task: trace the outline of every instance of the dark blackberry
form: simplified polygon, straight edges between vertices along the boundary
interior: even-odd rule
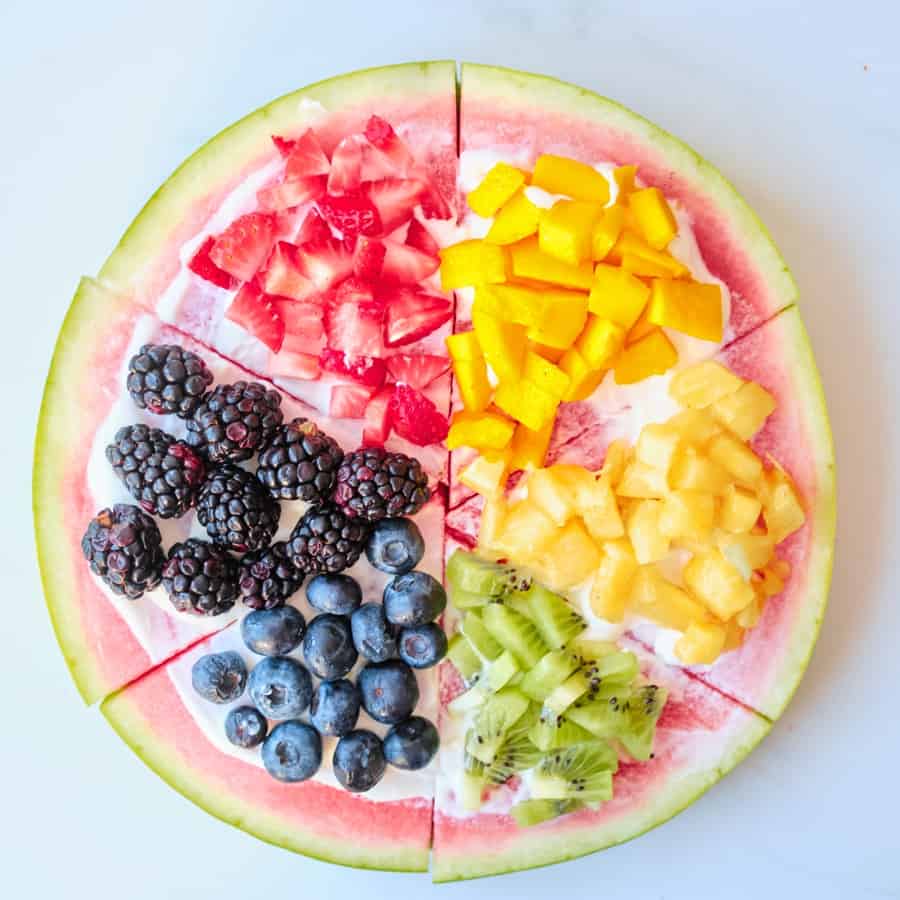
[[[239,381],[232,384],[220,385],[207,395],[187,423],[187,443],[201,452],[213,463],[244,461],[267,446],[283,419],[280,394],[256,382]]]
[[[257,481],[251,473],[232,464],[224,464],[211,471],[199,489],[196,502],[198,519],[214,543],[241,553],[259,549],[267,545],[277,529],[280,516],[280,506]]]
[[[304,418],[297,418],[278,429],[266,448],[259,454],[257,478],[277,499],[322,502],[329,499],[335,484],[337,471],[343,458],[343,452],[339,445],[312,422]]]
[[[106,447],[106,456],[116,474],[144,511],[162,518],[181,517],[193,506],[195,494],[204,473],[204,462],[191,448],[160,429],[141,424],[136,424],[118,429],[113,443]]]
[[[349,516],[375,521],[388,517],[409,516],[420,510],[430,497],[427,477],[418,461],[401,453],[389,453],[382,448],[362,448],[346,456],[338,471],[334,500]]]
[[[286,542],[277,542],[268,547],[248,553],[239,561],[238,587],[243,604],[253,609],[269,609],[282,605],[298,590],[304,579],[304,573],[296,568],[289,557]]]
[[[218,615],[232,608],[238,592],[237,577],[237,562],[225,550],[206,541],[190,538],[182,543],[177,543],[171,547],[162,570],[163,585],[174,607],[181,612],[190,612],[211,616]]]
[[[312,507],[305,513],[292,531],[288,545],[288,551],[296,567],[308,574],[335,573],[347,568],[357,561],[361,554],[368,536],[369,527],[367,523],[350,518],[339,508],[330,503]]]
[[[175,345],[160,345],[148,344],[141,347],[139,351],[129,362],[129,372],[126,383],[129,393],[137,406],[157,414],[174,414],[184,419],[188,419],[199,405],[207,389],[213,380],[213,376],[202,359],[193,353]]]
[[[82,551],[92,570],[116,593],[135,600],[159,585],[164,558],[159,530],[154,520],[135,505],[118,504],[110,508],[102,509],[90,523],[82,539]]]

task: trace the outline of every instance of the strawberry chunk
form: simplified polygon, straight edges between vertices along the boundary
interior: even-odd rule
[[[215,240],[209,252],[210,258],[215,265],[241,281],[249,281],[266,260],[274,244],[277,225],[276,217],[271,214],[255,212],[241,216],[229,225]]]
[[[390,347],[403,346],[419,340],[437,329],[452,317],[452,303],[444,297],[420,292],[407,288],[400,288],[392,293],[387,308],[385,323],[385,344]]]
[[[303,220],[295,240],[295,244],[300,245],[312,242],[321,243],[329,240],[332,236],[331,230],[317,209],[311,208]]]
[[[430,256],[413,247],[393,241],[384,241],[385,255],[382,270],[382,276],[385,280],[398,282],[402,284],[416,284],[436,271],[440,264],[439,258]]]
[[[382,241],[360,237],[356,243],[353,260],[353,267],[354,275],[358,278],[374,281],[381,277],[386,251]]]
[[[299,301],[309,300],[318,296],[318,287],[300,270],[297,258],[297,247],[291,243],[280,241],[275,245],[267,263],[266,269],[261,277],[263,290],[270,295],[289,298]]]
[[[373,182],[405,175],[405,171],[401,171],[386,155],[367,141],[364,146],[360,174],[361,183]]]
[[[224,289],[235,289],[239,281],[230,274],[217,266],[210,257],[210,251],[214,244],[216,238],[208,236],[188,264],[188,268],[202,278]]]
[[[349,275],[353,269],[353,253],[340,241],[330,237],[322,241],[310,241],[298,247],[296,256],[299,269],[323,294]]]
[[[285,169],[285,181],[312,176],[319,176],[328,175],[330,168],[330,164],[313,129],[307,129],[295,142],[287,159]]]
[[[267,299],[253,283],[247,283],[242,286],[226,311],[226,318],[233,322],[258,339],[276,354],[281,349],[285,333],[284,323]]]
[[[325,196],[319,200],[318,207],[325,220],[346,238],[353,238],[357,235],[373,236],[382,232],[382,220],[378,208],[370,197],[359,192],[349,192],[339,196]]]
[[[449,370],[450,362],[448,358],[440,356],[425,354],[400,354],[388,358],[387,363],[388,376],[395,382],[405,384],[419,390],[423,389]]]
[[[415,179],[388,178],[366,185],[365,190],[378,212],[385,232],[391,232],[412,218],[414,208],[426,187],[424,183]]]
[[[373,392],[371,388],[358,384],[337,384],[332,387],[330,396],[329,411],[330,416],[341,419],[357,419],[364,418],[368,404]]]
[[[405,243],[409,246],[414,248],[432,257],[438,257],[439,251],[439,246],[437,242],[425,226],[414,217],[410,222]]]
[[[327,187],[329,194],[339,194],[357,189],[360,184],[365,139],[360,135],[351,135],[341,140],[333,152]]]
[[[316,175],[289,180],[261,189],[257,193],[257,202],[262,209],[272,211],[279,211],[302,205],[315,200],[324,195],[326,186],[326,175]]]
[[[298,351],[283,349],[279,352],[270,356],[268,371],[272,377],[306,380],[317,380],[321,373],[318,359],[316,355]]]
[[[272,297],[270,301],[273,308],[285,324],[285,339],[284,346],[288,348],[289,338],[295,338],[306,343],[304,348],[293,347],[296,349],[308,349],[310,345],[320,340],[324,336],[323,315],[323,307],[319,304],[307,302],[299,302]]]
[[[394,393],[393,387],[386,387],[374,395],[368,403],[365,412],[365,424],[362,437],[364,446],[382,446],[390,435],[391,427],[391,403]]]
[[[382,357],[384,348],[382,336],[385,309],[382,301],[374,297],[370,285],[351,277],[341,284],[334,299],[326,309],[325,328],[328,346],[351,356]]]
[[[281,157],[286,159],[291,153],[296,143],[297,140],[280,137],[272,134],[271,138]]]
[[[406,173],[414,164],[413,156],[405,144],[397,135],[390,123],[374,114],[367,122],[365,130],[365,136],[368,141],[387,157],[400,173]]]
[[[434,403],[417,390],[404,384],[396,384],[390,402],[390,417],[393,429],[399,435],[414,444],[424,446],[443,441],[447,435],[449,427],[448,421],[438,410]]]
[[[322,370],[348,378],[373,390],[380,388],[385,381],[387,369],[385,361],[379,358],[362,356],[352,356],[329,347],[323,350],[319,358]]]

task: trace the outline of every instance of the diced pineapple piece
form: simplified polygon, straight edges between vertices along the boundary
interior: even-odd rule
[[[591,255],[594,261],[603,260],[614,246],[624,226],[626,215],[625,208],[618,204],[604,209],[599,219],[594,223],[591,244]]]
[[[637,166],[633,165],[622,165],[613,170],[613,176],[618,188],[618,193],[616,199],[616,203],[623,203],[635,188],[635,179],[637,172]]]
[[[526,351],[523,377],[551,395],[562,400],[569,386],[570,380],[568,375],[562,369],[533,351]]]
[[[492,550],[496,541],[497,537],[504,525],[507,510],[507,506],[502,496],[486,497],[483,505],[478,535],[478,546],[484,550]]]
[[[613,321],[627,331],[634,326],[646,305],[650,295],[650,288],[638,278],[620,268],[600,263],[595,267],[594,278],[589,297],[589,310],[598,316]]]
[[[635,498],[662,498],[667,494],[669,489],[666,472],[635,459],[628,463],[616,488],[616,492],[620,497]]]
[[[546,546],[541,554],[539,563],[550,588],[554,590],[565,590],[584,581],[598,568],[602,559],[600,551],[578,519],[571,519]]]
[[[627,535],[634,549],[636,559],[642,565],[658,561],[669,552],[670,540],[662,534],[659,527],[659,520],[662,509],[661,501],[653,499],[645,499],[637,501],[626,515],[625,526]]]
[[[687,446],[680,449],[673,460],[668,479],[670,488],[700,491],[716,495],[722,494],[731,482],[730,476],[723,468],[697,451],[694,447]]]
[[[461,287],[481,284],[500,283],[506,280],[506,256],[504,248],[474,238],[441,249],[439,253],[441,260],[440,272],[442,290],[447,291]]]
[[[608,368],[612,363],[624,345],[625,337],[625,328],[609,320],[590,314],[587,323],[574,345],[592,369]]]
[[[466,331],[457,333],[446,338],[445,341],[450,357],[453,361],[460,360],[466,360],[479,359],[483,358],[483,352],[474,331]]]
[[[591,166],[569,158],[548,154],[542,154],[535,163],[531,180],[533,185],[554,194],[563,194],[575,199],[589,201],[605,206],[609,199],[609,184],[604,176]]]
[[[514,471],[519,469],[528,470],[542,467],[552,434],[554,422],[551,418],[540,430],[533,430],[522,424],[517,424],[510,446],[510,469]]]
[[[734,618],[726,624],[726,637],[723,649],[723,653],[736,649],[742,645],[745,637],[745,632],[736,622]]]
[[[703,340],[718,342],[723,338],[723,323],[721,289],[719,285],[680,281],[663,277],[654,279],[651,292],[648,317],[649,321],[662,327],[667,327]]]
[[[766,472],[761,486],[760,495],[763,505],[763,517],[768,533],[777,544],[803,526],[806,520],[806,515],[793,482],[784,470],[776,465]]]
[[[625,534],[625,530],[612,487],[606,476],[595,480],[593,495],[589,500],[585,497],[576,501],[586,528],[595,541],[605,541],[620,538]]]
[[[682,442],[682,434],[667,423],[645,425],[642,429],[638,439],[635,451],[635,456],[638,461],[660,470],[665,474],[669,471],[673,460]]]
[[[485,238],[487,242],[502,245],[509,245],[537,233],[540,215],[540,209],[530,201],[522,188],[508,200],[498,212]]]
[[[731,558],[737,551],[740,559],[744,560],[750,571],[763,569],[772,560],[774,553],[774,542],[769,534],[754,534],[750,533],[732,534],[721,533],[717,543],[725,558]]]
[[[529,500],[525,500],[508,507],[501,529],[494,540],[494,549],[516,560],[528,560],[541,551],[558,532],[558,528],[550,517],[534,503]]]
[[[632,581],[639,568],[630,544],[625,540],[615,540],[603,544],[602,558],[596,572],[591,589],[590,602],[593,612],[601,618],[611,622],[617,623],[623,620],[630,594]]]
[[[489,405],[492,392],[492,388],[487,375],[486,363],[484,357],[473,357],[465,359],[453,359],[453,370],[465,409],[470,412],[479,412],[483,410]]]
[[[602,207],[595,203],[572,200],[559,200],[541,215],[538,230],[540,251],[575,267],[591,257],[593,224],[602,216]]]
[[[475,492],[485,497],[494,497],[502,493],[506,480],[507,462],[502,454],[492,461],[485,456],[479,456],[464,469],[460,473],[459,478],[460,482]]]
[[[605,376],[607,369],[593,370],[576,347],[572,347],[565,351],[559,361],[559,366],[569,377],[569,385],[566,392],[561,399],[566,402],[573,402],[587,399],[599,385]]]
[[[446,442],[447,447],[451,450],[461,446],[468,446],[483,450],[487,449],[500,450],[508,446],[516,425],[507,418],[496,413],[484,411],[479,413],[459,412],[453,415]]]
[[[704,408],[724,397],[735,392],[744,384],[743,380],[720,363],[712,360],[708,360],[684,369],[673,376],[669,386],[670,396],[683,406],[691,408]]]
[[[753,492],[734,484],[729,484],[723,492],[719,508],[718,523],[723,530],[735,534],[745,533],[750,531],[758,520],[762,508],[760,501]]]
[[[620,354],[615,365],[615,379],[617,384],[631,384],[641,381],[650,376],[664,373],[677,363],[678,357],[677,351],[668,338],[660,329],[655,328],[650,333],[626,347]]]
[[[614,247],[607,256],[607,261],[619,265],[636,275],[647,277],[665,277],[683,279],[690,276],[690,270],[682,263],[665,250],[656,250],[651,247],[636,234],[627,228],[622,232]]]
[[[706,609],[689,595],[686,591],[666,580],[655,566],[642,566],[634,576],[631,585],[629,604],[634,612],[664,627],[684,631],[694,622],[707,621],[709,617]]]
[[[712,664],[724,649],[727,632],[726,626],[714,623],[692,622],[675,644],[674,652],[676,657],[686,665]]]
[[[721,428],[708,410],[702,409],[684,409],[670,418],[666,423],[678,431],[686,442],[692,444],[699,449],[704,447],[713,437],[721,432]]]
[[[530,474],[527,481],[528,497],[552,519],[556,525],[563,526],[575,513],[575,498],[567,480],[552,468],[537,469]]]
[[[601,476],[607,479],[613,488],[617,488],[622,478],[627,465],[631,459],[632,453],[628,443],[620,439],[611,442],[606,450],[605,457],[600,472]]]
[[[737,625],[744,629],[749,629],[755,627],[758,623],[763,611],[763,599],[757,594],[751,603],[735,615],[735,621]]]
[[[685,566],[683,572],[683,580],[689,591],[695,596],[719,619],[724,622],[753,601],[755,595],[751,586],[742,576],[740,572],[720,551],[715,550],[705,555],[695,555]]]
[[[671,539],[683,538],[689,540],[703,541],[709,538],[715,519],[715,498],[710,494],[695,491],[675,490],[666,495],[659,521],[660,533]]]
[[[762,476],[763,469],[762,462],[756,454],[744,443],[729,433],[723,432],[711,440],[706,451],[710,459],[717,463],[741,483],[751,486],[757,484]]]
[[[571,346],[583,329],[587,318],[587,306],[588,294],[562,289],[548,289],[545,293],[546,311],[543,320],[528,327],[528,336],[531,340],[548,346],[565,350]]]
[[[527,380],[501,382],[495,393],[494,404],[517,421],[536,431],[542,429],[548,422],[552,422],[559,404],[559,400]]]
[[[486,360],[501,381],[506,380],[515,381],[521,377],[527,348],[527,334],[524,326],[504,321],[482,311],[477,299],[472,311],[473,326]]]
[[[469,192],[467,199],[470,209],[478,215],[486,218],[493,217],[502,206],[518,191],[525,185],[525,175],[521,170],[502,162],[498,162],[491,169],[480,184],[473,190]]]
[[[509,246],[512,273],[519,278],[531,279],[586,291],[590,289],[593,278],[593,266],[587,261],[575,266],[541,252],[537,237],[531,236]]]
[[[634,214],[643,237],[650,246],[658,251],[664,249],[677,234],[677,222],[662,192],[658,188],[652,187],[634,191],[628,197],[628,205]]]
[[[735,392],[722,397],[713,403],[711,407],[713,414],[718,421],[744,441],[750,440],[763,425],[768,416],[776,409],[776,402],[773,396],[761,386],[753,382],[746,382]]]
[[[756,591],[764,597],[767,598],[777,595],[783,590],[786,582],[786,577],[776,570],[779,560],[774,560],[768,565],[755,574],[753,584]]]

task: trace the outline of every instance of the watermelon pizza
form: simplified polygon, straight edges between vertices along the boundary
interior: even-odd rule
[[[45,390],[34,467],[35,527],[44,588],[57,637],[80,693],[163,779],[210,813],[266,841],[318,858],[356,867],[431,872],[437,882],[496,874],[562,861],[627,840],[673,817],[743,759],[779,718],[804,672],[825,610],[834,540],[834,460],[826,409],[791,275],[764,227],[720,172],[675,138],[611,100],[549,78],[479,65],[432,62],[361,71],[322,82],[280,98],[225,130],[186,161],[147,203],[96,277],[82,279],[60,333]]]

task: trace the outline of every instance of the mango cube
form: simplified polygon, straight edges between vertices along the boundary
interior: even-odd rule
[[[562,289],[550,289],[544,292],[544,299],[546,303],[544,320],[528,327],[528,337],[538,343],[564,350],[570,347],[584,328],[587,317],[587,308],[588,294]]]
[[[712,360],[708,360],[684,369],[673,376],[669,388],[670,396],[681,405],[690,408],[705,408],[722,398],[737,391],[743,385],[744,381],[720,363]]]
[[[501,455],[492,461],[485,456],[479,456],[459,474],[459,481],[468,487],[476,493],[486,497],[495,497],[502,493],[505,481],[507,467],[505,459]]]
[[[602,558],[600,551],[578,519],[571,519],[545,547],[539,558],[539,564],[545,580],[550,588],[556,590],[565,590],[586,580],[600,565]]]
[[[531,327],[542,323],[548,315],[548,301],[543,290],[512,284],[495,284],[476,287],[475,296],[476,305],[486,313],[502,320]]]
[[[528,344],[529,349],[536,354],[544,359],[556,364],[560,361],[566,351],[560,348],[554,347],[534,341],[529,339]]]
[[[587,399],[601,383],[606,373],[605,369],[594,370],[575,347],[570,347],[562,356],[559,361],[559,367],[568,375],[570,382],[566,392],[561,399],[566,402],[573,402]]]
[[[711,664],[717,659],[724,649],[727,634],[726,626],[714,623],[691,622],[680,639],[675,644],[674,651],[677,658],[686,665]]]
[[[514,559],[522,560],[529,559],[542,550],[546,545],[558,532],[558,528],[550,517],[532,502],[524,500],[509,507],[502,526],[494,542],[494,549]]]
[[[619,268],[601,263],[594,268],[594,279],[589,296],[588,305],[589,311],[600,317],[613,321],[627,331],[635,325],[647,303],[650,295],[650,290],[647,285],[635,276]]]
[[[658,188],[652,187],[633,191],[628,197],[628,204],[636,219],[641,233],[649,246],[657,250],[663,250],[677,234],[677,222],[662,192]]]
[[[620,497],[633,498],[661,498],[665,496],[669,488],[665,471],[646,464],[635,459],[628,463],[616,488],[616,492]]]
[[[751,586],[742,576],[740,571],[718,550],[705,555],[695,555],[686,565],[683,571],[684,582],[690,592],[695,596],[719,619],[724,622],[730,618],[753,601],[755,595]]]
[[[570,380],[565,371],[540,355],[530,350],[525,352],[525,361],[523,373],[524,378],[553,396],[561,400],[566,393],[569,386]]]
[[[553,430],[553,421],[552,419],[539,430],[533,430],[522,424],[517,424],[510,446],[510,469],[514,471],[519,469],[528,470],[542,467]]]
[[[607,319],[603,319],[593,314],[589,314],[586,325],[577,340],[575,346],[590,367],[594,369],[608,368],[619,353],[624,345],[626,333],[623,327]]]
[[[776,467],[766,472],[765,487],[763,495],[763,516],[768,534],[778,543],[803,526],[807,518],[795,488],[791,480],[783,470]]]
[[[750,440],[764,424],[766,419],[776,408],[776,402],[773,396],[761,386],[753,382],[745,382],[737,391],[721,398],[714,402],[711,407],[713,414],[721,424],[743,440]]]
[[[524,380],[515,382],[509,381],[500,383],[495,393],[494,400],[495,405],[508,415],[517,421],[536,431],[539,430],[554,418],[559,403],[558,399],[530,382]]]
[[[642,311],[638,319],[629,331],[626,340],[626,345],[630,345],[638,341],[657,330],[657,326],[650,322],[648,318],[649,309],[647,304]],[[648,301],[649,299],[649,287],[648,289]]]
[[[617,623],[623,620],[631,589],[632,581],[639,568],[630,544],[623,539],[604,543],[602,549],[602,557],[597,569],[591,589],[590,602],[593,612],[601,618],[611,622]]]
[[[671,489],[695,490],[716,495],[723,493],[731,481],[728,473],[717,464],[701,454],[694,447],[688,446],[680,449],[673,460],[668,479]]]
[[[515,428],[515,424],[503,416],[492,412],[471,413],[467,412],[457,412],[452,418],[446,442],[447,447],[451,450],[461,446],[467,446],[479,449],[501,450],[509,444]]]
[[[677,351],[668,338],[660,329],[655,328],[650,333],[628,346],[620,353],[615,365],[615,380],[617,384],[633,384],[651,376],[663,374],[675,365],[678,359]]]
[[[498,162],[491,169],[480,184],[474,190],[469,192],[467,200],[470,208],[478,215],[486,218],[493,217],[497,212],[525,183],[525,175],[521,170],[502,162]]]
[[[665,277],[681,279],[690,277],[690,269],[665,250],[657,250],[651,247],[635,233],[626,227],[622,232],[611,251],[607,255],[606,260],[611,263],[618,264],[637,275],[647,277]]]
[[[593,225],[591,240],[591,256],[594,261],[604,260],[616,243],[623,229],[626,218],[626,209],[618,204],[605,209]]]
[[[622,165],[613,170],[613,177],[618,189],[618,193],[616,199],[617,204],[625,202],[628,196],[635,188],[635,180],[637,172],[637,166],[633,165]]]
[[[482,312],[477,300],[472,313],[474,331],[477,336],[485,358],[500,380],[515,380],[521,377],[527,346],[527,334],[524,326],[504,321]]]
[[[541,251],[537,237],[532,236],[509,246],[511,269],[514,276],[582,290],[589,290],[593,279],[593,267],[589,261],[575,265],[560,260]],[[504,278],[495,280],[505,280],[505,268]]]
[[[629,602],[634,612],[664,627],[684,631],[694,622],[707,621],[709,617],[705,608],[681,588],[665,579],[655,566],[642,566],[634,576],[632,581]]]
[[[481,356],[472,358],[453,360],[453,369],[456,380],[465,409],[470,412],[479,412],[483,410],[489,405],[492,392],[492,387],[488,379],[485,358]]]
[[[445,341],[451,360],[462,360],[483,359],[483,353],[475,331],[467,331],[448,336]]]
[[[729,433],[723,432],[711,440],[708,446],[707,451],[709,458],[723,468],[737,480],[745,485],[755,485],[762,476],[763,468],[762,461],[746,444]]]
[[[654,423],[643,426],[634,451],[637,460],[651,467],[661,470],[664,474],[668,473],[675,455],[681,444],[682,436],[680,432],[667,423]]]
[[[504,282],[506,278],[506,257],[504,249],[496,245],[474,239],[465,241],[440,249],[441,264],[440,269],[442,290],[447,291],[466,286]]]
[[[631,448],[624,440],[616,439],[610,443],[606,450],[604,460],[600,472],[601,476],[608,479],[610,483],[614,488],[618,486],[624,474],[627,465],[631,458]]]
[[[662,509],[661,501],[654,499],[644,499],[636,502],[627,513],[625,523],[626,533],[633,547],[637,561],[642,565],[659,561],[669,552],[670,540],[662,534],[659,527],[659,520]]]
[[[653,282],[649,304],[648,318],[651,323],[678,331],[703,340],[718,342],[722,340],[723,324],[721,290],[719,285],[679,281],[667,278],[656,278]]]
[[[729,533],[737,534],[749,532],[757,522],[762,508],[761,503],[757,496],[746,489],[734,484],[730,484],[725,489],[722,495],[718,515],[718,526]]]
[[[532,185],[554,194],[563,194],[575,199],[593,202],[605,207],[609,199],[609,184],[604,176],[591,166],[571,159],[550,154],[543,154],[536,161],[532,175]]]
[[[659,524],[661,533],[672,540],[684,539],[694,541],[702,541],[709,538],[715,519],[716,508],[715,499],[711,494],[695,491],[678,490],[670,492],[664,499]]]
[[[520,189],[507,201],[497,213],[485,238],[487,242],[502,245],[509,245],[537,233],[540,216],[540,209],[528,199],[524,191]]]
[[[578,200],[559,200],[541,215],[538,229],[539,247],[543,253],[569,264],[575,266],[591,258],[593,228],[595,223],[602,214],[602,208],[596,204]]]

